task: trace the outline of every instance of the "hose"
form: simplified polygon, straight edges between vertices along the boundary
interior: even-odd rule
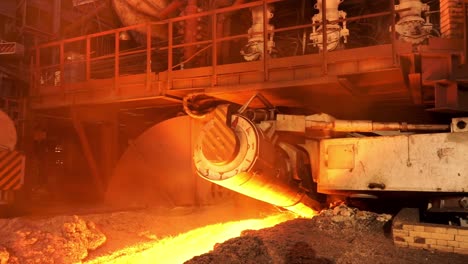
[[[210,97],[203,93],[191,93],[184,97],[182,102],[184,111],[186,114],[195,119],[202,119],[206,118],[209,113],[215,109],[217,105],[218,105],[225,101]],[[196,107],[198,110],[193,109],[195,105],[195,101],[196,97],[204,97],[202,98],[198,98],[198,102],[202,102],[202,104]]]

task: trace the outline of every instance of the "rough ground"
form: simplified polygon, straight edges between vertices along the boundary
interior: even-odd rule
[[[59,216],[26,216],[8,219],[0,219],[0,264],[15,263],[136,263],[137,258],[132,258],[136,261],[123,260],[123,254],[146,254],[152,249],[154,255],[138,263],[162,263],[158,258],[157,244],[171,236],[210,224],[242,219],[258,218],[277,213],[276,209],[266,206],[255,205],[247,207],[235,203],[201,208],[147,209],[101,213],[82,213],[77,216],[65,216],[66,212]],[[360,211],[343,206],[339,206],[333,209],[323,211],[320,215],[312,219],[296,219],[281,223],[273,227],[257,231],[245,230],[241,236],[216,245],[212,251],[187,261],[187,263],[349,263],[468,263],[468,256],[395,247],[392,243],[389,227],[391,216]],[[124,250],[136,245],[145,245],[130,253]],[[177,252],[185,249],[174,242],[172,248]]]
[[[88,256],[88,250],[93,250],[105,243],[106,237],[93,223],[77,216],[59,216],[55,217],[42,219],[27,219],[23,218],[7,219],[0,219],[0,264],[11,263],[74,263],[79,262]]]
[[[318,216],[311,219],[297,219],[282,223],[274,227],[257,231],[245,231],[241,237],[231,239],[221,244],[215,246],[212,252],[194,258],[185,263],[192,264],[217,263],[289,263],[315,263],[319,264],[334,263],[340,264],[353,263],[384,263],[388,264],[395,263],[448,263],[452,264],[459,263],[468,263],[468,256],[395,247],[392,243],[390,225],[392,216],[383,214],[381,215],[349,208],[345,206],[338,206],[333,209],[325,210]]]

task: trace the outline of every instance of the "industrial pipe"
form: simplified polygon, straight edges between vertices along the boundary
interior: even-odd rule
[[[241,115],[232,115],[230,119],[229,126],[215,118],[210,121],[204,126],[194,149],[194,163],[198,174],[203,178],[229,189],[248,196],[286,209],[304,217],[310,217],[314,215],[316,210],[320,210],[320,204],[308,196],[305,191],[292,183],[293,173],[290,168],[295,167],[288,163],[288,159],[281,155],[281,150],[268,141],[261,130],[245,117]],[[235,133],[227,133],[224,128],[228,128]]]
[[[430,37],[433,26],[429,21],[429,17],[428,12],[430,9],[429,5],[421,3],[421,0],[400,0],[400,4],[395,6],[395,11],[401,10],[399,13],[399,19],[395,26],[395,30],[399,35],[399,39],[413,44],[421,44],[425,40]],[[422,13],[425,13],[425,18],[422,18]]]
[[[153,1],[143,0],[126,0],[127,4],[139,12],[148,15],[156,17],[158,17],[161,10],[166,6],[168,1],[166,0]]]
[[[344,1],[342,0],[326,0],[324,3],[322,0],[318,0],[314,7],[320,12],[313,16],[312,19],[313,26],[312,27],[312,32],[310,35],[310,39],[314,46],[318,46],[320,50],[323,50],[323,46],[327,47],[326,51],[330,51],[336,49],[340,43],[342,37],[345,43],[347,43],[347,39],[349,35],[349,31],[347,28],[346,21],[343,21],[342,25],[340,25],[336,22],[327,24],[326,25],[321,22],[323,22],[323,17],[326,17],[326,21],[337,21],[341,19],[345,19],[347,14],[344,11],[338,10],[338,6]],[[324,27],[325,29],[327,38],[324,40]],[[317,23],[321,23],[323,25],[316,26]]]
[[[146,23],[147,22],[155,21],[159,12],[161,12],[163,8],[165,8],[167,4],[167,0],[157,0],[151,1],[156,4],[150,7],[148,4],[139,4],[137,5],[140,9],[144,8],[145,12],[141,12],[134,7],[137,4],[133,3],[136,2],[140,3],[140,1],[132,0],[112,0],[115,11],[123,25],[127,26]],[[153,25],[151,35],[158,38],[163,40],[167,40],[168,36],[168,30],[167,25]],[[142,34],[146,34],[146,27],[139,27],[139,28],[132,29]],[[151,14],[155,14],[157,16],[149,15]],[[129,3],[135,4],[132,6]]]
[[[184,5],[185,0],[177,0],[173,1],[169,4],[163,9],[161,10],[157,16],[160,20],[163,20],[169,17],[170,14],[174,12],[180,8]]]
[[[362,132],[385,131],[450,131],[450,125],[442,124],[410,124],[403,122],[376,122],[369,120],[341,120],[335,119],[331,116],[326,114],[317,114],[308,116],[296,115],[290,115],[278,114],[276,117],[276,131],[305,133],[308,131],[315,131],[320,130],[324,131],[347,132]]]
[[[251,8],[252,18],[252,25],[248,31],[249,37],[247,45],[240,51],[246,61],[252,61],[261,59],[267,54],[271,54],[275,46],[274,37],[274,26],[268,22],[273,16],[274,8],[270,5],[267,9],[267,11],[264,18],[264,10],[263,6],[258,6]],[[266,37],[267,41],[265,46],[264,39],[265,29],[269,32]],[[264,22],[267,25],[264,29]]]
[[[332,130],[338,132],[362,132],[385,131],[443,131],[450,130],[450,125],[440,124],[410,124],[403,122],[375,122],[368,120],[335,120],[332,122],[308,121],[306,119],[306,129],[315,130]]]

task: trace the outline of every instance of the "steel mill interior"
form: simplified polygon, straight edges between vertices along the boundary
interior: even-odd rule
[[[269,248],[266,256],[244,257],[231,263],[432,263],[468,263],[468,247],[468,0],[1,0],[0,9],[0,238],[0,263],[159,263],[181,263],[194,257],[189,263],[217,263],[229,255],[216,256],[233,248],[213,245],[243,234],[241,230],[266,228],[287,221],[312,221],[320,243],[299,241],[291,254]],[[366,224],[365,230],[377,230],[394,255],[394,259],[375,259],[348,251],[347,259],[325,254],[326,238],[320,232],[363,231],[357,227],[365,220],[376,225]],[[131,248],[147,240],[156,241],[220,222],[224,224],[202,233],[206,242],[230,228],[228,222],[263,216],[263,222],[244,222],[236,233],[190,253],[184,259],[162,258],[177,255],[184,236],[163,245]],[[87,243],[67,246],[73,239]],[[55,224],[61,230],[53,240]],[[368,250],[362,245],[348,250]],[[128,235],[140,229],[137,238]],[[77,240],[77,232],[87,238]],[[296,252],[310,252],[306,257]],[[40,249],[43,243],[50,251]]]

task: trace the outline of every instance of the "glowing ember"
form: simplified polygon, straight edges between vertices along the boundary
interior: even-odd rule
[[[215,244],[220,243],[232,238],[240,236],[241,232],[245,230],[257,230],[274,226],[280,223],[295,218],[295,216],[289,213],[282,213],[269,216],[262,219],[252,219],[228,222],[210,225],[192,230],[174,237],[169,237],[153,242],[149,242],[126,248],[116,252],[111,255],[98,258],[86,263],[178,263],[182,263],[194,257],[208,252],[212,250]],[[189,217],[186,221],[190,221]]]

